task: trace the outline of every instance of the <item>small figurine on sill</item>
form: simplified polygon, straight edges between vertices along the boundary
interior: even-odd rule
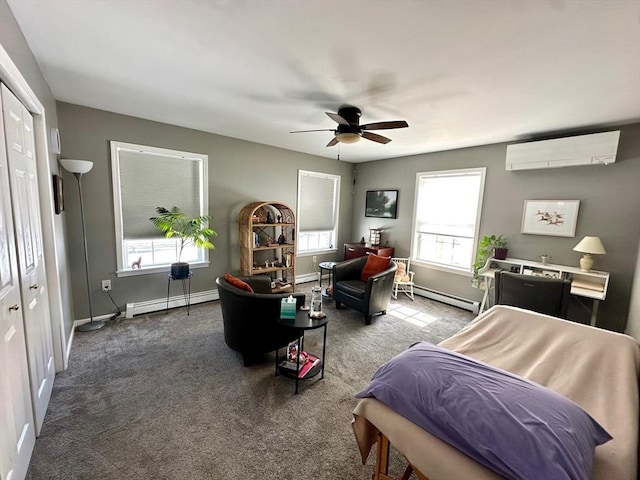
[[[273,224],[274,222],[273,217],[272,217],[270,212],[267,212],[266,221],[265,223],[269,224]]]

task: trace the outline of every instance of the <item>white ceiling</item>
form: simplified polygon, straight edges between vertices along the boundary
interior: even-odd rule
[[[56,99],[66,102],[201,130],[306,153],[357,162],[529,138],[533,136],[594,130],[640,120],[640,0],[401,0],[387,1],[325,0],[7,0]],[[377,131],[393,140],[385,145],[362,139],[359,143],[325,148],[332,132],[288,133],[293,130],[332,129],[337,125],[323,112],[334,112],[345,102],[363,109],[361,123],[406,119],[409,129]]]

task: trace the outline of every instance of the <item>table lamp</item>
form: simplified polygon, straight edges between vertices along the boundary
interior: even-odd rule
[[[583,271],[590,271],[594,262],[592,255],[597,254],[607,254],[599,237],[595,236],[585,236],[572,250],[585,254],[580,258],[580,269]]]

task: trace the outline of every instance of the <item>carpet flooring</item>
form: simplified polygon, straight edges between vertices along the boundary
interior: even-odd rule
[[[348,309],[336,310],[332,301],[324,301],[323,308],[328,317],[325,378],[303,381],[299,395],[294,395],[294,380],[274,375],[274,355],[266,355],[263,362],[244,368],[240,355],[225,346],[219,301],[192,306],[189,316],[184,307],[111,322],[101,331],[75,334],[69,368],[57,376],[41,435],[37,439],[27,478],[60,480],[185,479],[247,479],[276,480],[371,479],[376,451],[363,466],[350,424],[357,400],[353,396],[366,385],[378,367],[417,340],[437,343],[455,333],[475,317],[469,312],[419,297],[413,302],[404,296],[394,301],[387,315],[374,317],[371,325],[366,326],[360,313]],[[305,350],[322,353],[322,329],[307,332]],[[405,466],[397,452],[390,461],[390,470],[399,477]],[[310,292],[311,283],[299,287]]]

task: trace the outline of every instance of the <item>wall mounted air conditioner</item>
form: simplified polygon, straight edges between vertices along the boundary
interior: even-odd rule
[[[600,133],[568,137],[556,139],[507,145],[506,162],[506,170],[515,170],[538,169],[600,164],[607,164],[615,162],[620,133],[620,130]]]

